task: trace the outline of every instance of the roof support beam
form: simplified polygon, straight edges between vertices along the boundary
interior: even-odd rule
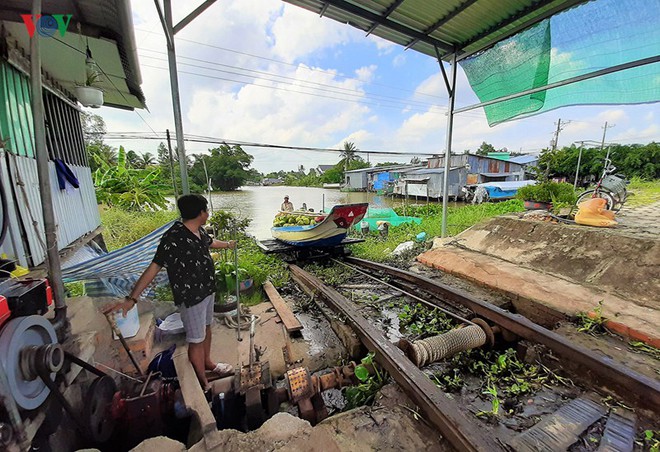
[[[449,179],[451,167],[451,155],[453,136],[453,125],[456,90],[457,60],[454,52],[451,64],[451,81],[448,85],[448,107],[447,118],[446,141],[445,161],[443,178],[442,209],[441,238],[447,237],[447,223],[448,209],[449,187]],[[443,72],[443,76],[446,76],[441,59],[439,63]]]
[[[421,32],[383,17],[344,0],[327,0],[327,3],[334,7],[353,14],[370,21],[413,38],[417,38],[421,41],[446,51],[452,51],[453,47],[449,44],[426,35]]]
[[[437,58],[445,84],[448,94],[450,97],[453,93],[453,89],[449,82],[446,72],[445,68],[444,68],[441,56],[437,47],[435,47],[435,50]]]
[[[478,0],[467,0],[448,14],[424,31],[424,34],[429,35],[438,29],[449,21],[457,15],[464,11]],[[414,45],[420,40],[414,39],[404,48],[407,50]],[[437,54],[437,48],[436,51]]]
[[[461,43],[457,62],[476,54],[495,43],[488,43],[466,52],[462,50],[477,42],[492,33],[507,26],[531,13],[535,10],[549,4],[553,3],[553,0],[541,0],[516,14],[493,26],[466,42]],[[498,38],[497,42],[500,42],[560,12],[573,7],[589,0],[570,0],[559,5],[549,9],[543,13],[528,20],[513,28]]]
[[[173,34],[177,34],[180,31],[193,20],[214,3],[217,0],[207,0],[199,6],[173,27]]]
[[[385,12],[381,17],[384,19],[388,18],[390,14],[391,14],[402,4],[404,0],[396,0],[393,4],[389,6]],[[369,36],[379,25],[378,23],[374,23],[367,31],[366,36]]]
[[[173,35],[169,26],[168,25],[164,15],[161,8],[159,0],[154,1],[157,11],[158,15],[162,25],[165,36],[168,49],[173,49],[174,47]]]
[[[453,112],[459,113],[490,105],[528,95],[564,86],[586,80],[617,72],[624,70],[660,62],[660,55],[655,56],[626,63],[595,71],[585,74],[535,88],[531,89],[479,103],[457,109]]]
[[[329,5],[328,3],[324,3],[322,8],[319,14],[319,17],[323,17]]]

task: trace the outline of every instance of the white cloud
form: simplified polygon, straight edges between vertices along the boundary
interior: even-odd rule
[[[598,114],[598,118],[603,121],[607,121],[610,126],[617,121],[624,121],[628,119],[626,112],[622,109],[618,109],[614,110],[605,110]]]
[[[285,4],[282,15],[276,18],[272,26],[272,31],[274,40],[273,53],[279,57],[291,62],[325,49],[348,43],[352,38],[353,34],[350,28],[327,18],[322,18],[313,15],[301,8]]]
[[[406,62],[406,56],[401,53],[396,55],[392,61],[392,66],[396,68],[404,66]]]
[[[415,53],[390,56],[396,45],[371,35],[365,39],[363,32],[277,0],[225,1],[214,4],[176,36],[184,127],[186,133],[253,142],[320,147],[340,147],[344,140],[353,141],[359,149],[434,153],[445,149],[447,95],[440,69]],[[644,142],[660,137],[656,104],[620,107],[574,107],[489,127],[481,108],[455,116],[453,150],[476,149],[484,140],[499,148],[537,150],[547,146],[559,117],[573,120],[560,134],[560,145],[567,145],[576,140],[601,139],[604,120],[618,125],[608,133],[608,140],[648,136]],[[153,2],[136,1],[132,2],[143,81],[142,86],[150,111],[139,112],[157,133],[174,128],[168,71],[147,66],[167,67],[167,63],[146,56],[166,59],[164,38]],[[337,162],[337,154],[245,148],[256,157],[254,165],[260,172]],[[149,127],[133,112],[101,108],[110,132],[131,131],[150,132]],[[478,102],[461,68],[457,74],[457,107]],[[384,108],[355,102],[383,103],[368,97],[365,92],[397,97],[399,104],[396,108]],[[158,141],[122,141],[129,150],[154,152]],[[174,19],[179,21],[194,8],[190,3],[174,2]],[[204,152],[210,146],[202,143],[186,143],[188,153]],[[552,58],[570,61],[570,55],[554,52]],[[249,78],[215,71],[219,70],[252,74]],[[392,156],[371,156],[372,161],[393,160]],[[442,108],[420,107],[419,102],[431,103]],[[190,67],[183,64],[207,65],[210,69]],[[365,51],[372,52],[374,57],[365,61]],[[341,73],[354,74],[354,79],[344,78]],[[394,85],[397,90],[385,89],[383,85]],[[186,60],[191,56],[206,62]],[[280,77],[253,72],[266,72]]]
[[[359,80],[365,82],[369,82],[373,81],[377,67],[376,65],[369,65],[371,66],[358,68],[355,72],[356,75]]]

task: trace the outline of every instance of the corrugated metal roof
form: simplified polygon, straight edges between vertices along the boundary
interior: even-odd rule
[[[42,67],[52,78],[71,92],[77,83],[84,82],[85,76],[85,47],[88,43],[94,59],[103,72],[99,85],[104,92],[105,105],[123,108],[146,108],[144,95],[140,87],[142,82],[138,60],[129,0],[72,0],[64,2],[60,0],[43,0],[42,14],[73,14],[64,37],[57,33],[52,37],[40,39]],[[15,44],[29,54],[29,36],[20,14],[31,14],[32,0],[2,0],[0,7],[0,21],[8,34],[7,38],[11,44]],[[77,33],[79,22],[82,36]]]
[[[375,35],[392,42],[435,57],[437,48],[442,58],[448,60],[455,51],[459,60],[485,49],[506,38],[552,15],[588,0],[379,0],[283,0],[293,4]]]
[[[526,164],[539,160],[539,156],[529,155],[523,155],[519,156],[511,157],[509,161],[515,163],[523,165]]]

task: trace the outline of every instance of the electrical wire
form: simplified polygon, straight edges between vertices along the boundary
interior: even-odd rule
[[[228,52],[276,63],[310,71],[313,72],[317,72],[334,77],[340,77],[346,80],[358,81],[364,83],[364,81],[356,78],[337,73],[333,71],[309,67],[283,61],[254,54],[243,52],[237,50],[201,42],[183,38],[177,37],[178,40],[212,48]],[[444,97],[433,94],[416,91],[389,85],[372,82],[366,82],[369,84],[375,86],[379,86],[399,91],[412,93],[444,100]],[[154,31],[152,32],[142,29],[136,28],[136,30],[147,33],[160,33]]]
[[[281,145],[264,143],[240,141],[214,137],[208,137],[185,134],[184,141],[211,144],[224,144],[230,146],[252,147],[263,148],[291,150],[299,150],[317,152],[330,152],[343,153],[344,149],[324,148]],[[426,156],[430,156],[438,154],[438,152],[410,152],[390,151],[368,150],[357,150],[356,154],[385,155]],[[127,134],[117,134],[109,133],[104,136],[104,139],[111,140],[149,140],[164,139],[162,134],[156,137],[147,136],[139,134],[135,135]]]
[[[284,83],[295,86],[298,83],[313,85],[308,87],[323,91],[332,92],[339,94],[349,94],[353,93],[367,96],[373,98],[378,98],[389,99],[406,104],[416,104],[428,107],[438,107],[446,110],[447,106],[416,100],[411,100],[399,97],[390,96],[338,86],[281,75],[269,72],[229,65],[196,58],[181,56],[176,56],[179,58],[203,63],[248,72],[248,74],[244,74],[232,71],[217,69],[210,67],[181,62],[178,62],[179,65],[194,67],[222,73],[271,81],[278,83]],[[165,62],[169,60],[148,55],[141,55],[141,58],[146,58]],[[260,75],[288,80],[296,83],[289,83],[260,76]],[[156,53],[166,55],[166,53],[148,49],[143,49]]]

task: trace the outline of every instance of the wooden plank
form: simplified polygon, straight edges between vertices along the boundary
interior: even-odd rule
[[[216,421],[212,413],[191,363],[188,357],[187,346],[177,347],[173,359],[184,402],[188,409],[194,412],[199,422],[207,450],[211,449],[220,443],[219,433],[216,426]]]
[[[268,297],[275,308],[284,325],[289,333],[302,330],[303,326],[290,309],[284,300],[270,281],[266,281],[263,285],[265,291]]]

